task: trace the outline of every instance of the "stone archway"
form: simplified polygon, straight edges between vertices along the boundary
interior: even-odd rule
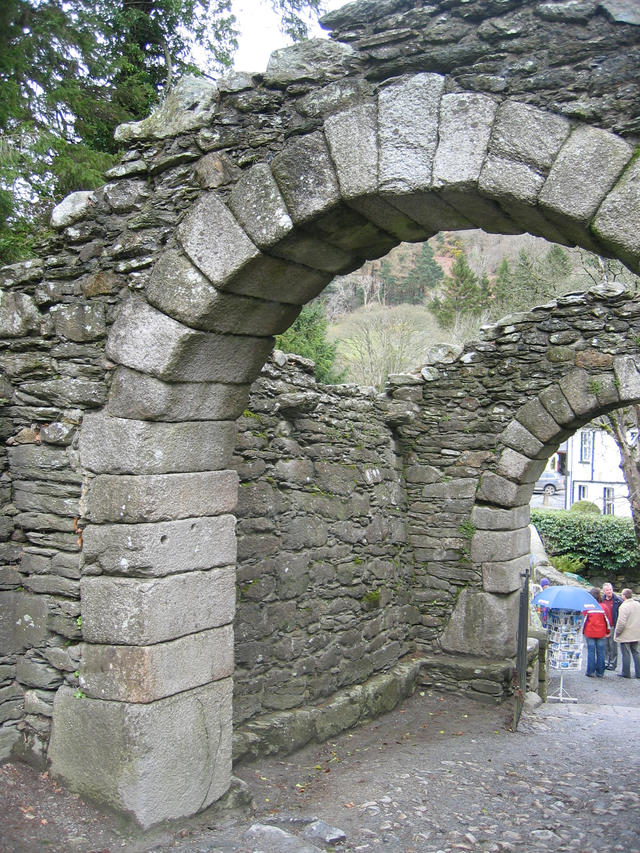
[[[226,195],[211,190],[198,199],[155,264],[144,294],[125,301],[108,336],[106,354],[116,365],[106,409],[84,419],[80,435],[80,462],[88,474],[83,500],[85,560],[100,573],[81,580],[84,650],[81,668],[86,699],[79,705],[69,689],[58,692],[51,752],[55,770],[77,788],[133,813],[143,825],[203,808],[227,790],[230,767],[233,588],[231,573],[236,475],[227,469],[233,445],[233,422],[245,403],[247,389],[273,346],[272,335],[288,327],[302,304],[319,292],[335,273],[350,270],[403,240],[425,239],[440,229],[476,228],[505,233],[529,232],[615,255],[638,271],[640,247],[632,216],[640,201],[640,170],[631,145],[607,130],[572,126],[566,119],[526,105],[474,93],[445,93],[445,77],[420,73],[381,87],[376,97],[329,117],[322,130],[291,139],[270,163],[253,165]],[[501,534],[490,527],[508,511],[508,538],[514,538],[515,516],[539,463],[507,445],[495,474],[483,476],[474,517],[489,529],[473,535],[472,557],[482,563],[487,596],[515,583],[503,565],[489,556]],[[469,592],[461,601],[442,644],[453,651],[468,649],[467,625],[477,627]],[[94,740],[95,728],[117,729],[122,741]],[[92,770],[96,757],[107,769],[98,785]],[[508,435],[526,427],[518,418]],[[199,744],[210,744],[204,757]]]

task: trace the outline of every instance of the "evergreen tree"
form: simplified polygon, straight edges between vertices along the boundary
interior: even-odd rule
[[[285,333],[276,337],[276,348],[312,359],[315,363],[315,376],[318,381],[328,384],[335,384],[342,381],[342,374],[336,373],[335,366],[337,344],[329,342],[326,335],[328,323],[326,319],[323,305],[321,301],[315,301],[305,305],[297,319]]]
[[[237,34],[230,0],[1,0],[0,11],[0,263],[8,263],[28,253],[34,235],[51,206],[71,191],[98,187],[117,150],[112,135],[117,124],[146,117],[170,85],[176,73],[195,72],[194,47],[206,56],[204,72],[215,73],[230,65]],[[322,0],[269,0],[273,8],[280,13],[283,30],[296,38],[307,34],[299,13],[306,9],[318,14]]]
[[[445,277],[440,295],[433,299],[430,306],[440,325],[444,328],[450,328],[458,315],[479,315],[486,306],[488,280],[480,282],[469,266],[465,253],[461,249],[455,248],[456,257],[451,270],[451,276]]]

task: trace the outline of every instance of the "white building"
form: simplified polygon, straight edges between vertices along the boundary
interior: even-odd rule
[[[624,517],[632,517],[628,495],[629,491],[620,466],[621,458],[616,442],[608,433],[589,423],[569,438],[549,460],[545,474],[546,479],[541,478],[536,485],[536,491],[541,491],[549,480],[549,472],[557,472],[552,481],[556,487],[556,493],[549,495],[534,493],[531,506],[544,506],[569,509],[572,504],[580,500],[587,500],[597,505],[603,514]]]

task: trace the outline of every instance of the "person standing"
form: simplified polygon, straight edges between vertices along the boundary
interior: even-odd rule
[[[622,658],[622,670],[618,677],[631,678],[630,669],[631,657],[634,663],[635,678],[640,678],[640,653],[637,648],[640,641],[640,601],[633,599],[633,592],[629,589],[623,589],[622,594],[623,601],[619,608],[615,636],[616,641],[620,643]]]
[[[604,676],[605,666],[605,648],[606,638],[610,633],[610,628],[605,612],[601,611],[586,611],[585,620],[583,626],[583,631],[587,644],[587,662],[586,677],[592,677],[596,676],[600,678]],[[593,588],[588,591],[600,604],[601,601],[601,593],[599,588]]]
[[[618,653],[618,646],[614,638],[614,631],[617,621],[619,608],[623,601],[621,597],[614,593],[612,584],[607,582],[603,584],[601,605],[606,615],[611,627],[611,632],[606,639],[605,648],[605,668],[609,670],[615,670],[617,665]]]

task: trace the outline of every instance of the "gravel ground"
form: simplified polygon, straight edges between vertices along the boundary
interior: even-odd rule
[[[94,853],[173,851],[184,853],[307,853],[322,850],[452,853],[459,851],[551,851],[640,853],[640,679],[620,679],[608,671],[603,679],[586,679],[581,672],[565,676],[565,690],[579,701],[547,704],[524,713],[517,732],[509,731],[512,706],[488,707],[457,697],[420,691],[394,712],[323,745],[314,745],[286,758],[273,758],[241,766],[235,772],[253,798],[254,807],[231,810],[215,806],[195,818],[163,825],[143,835],[60,788],[49,777],[21,764],[0,766],[2,850],[20,853],[40,851]],[[340,830],[344,838],[329,844],[339,834],[324,825]]]

